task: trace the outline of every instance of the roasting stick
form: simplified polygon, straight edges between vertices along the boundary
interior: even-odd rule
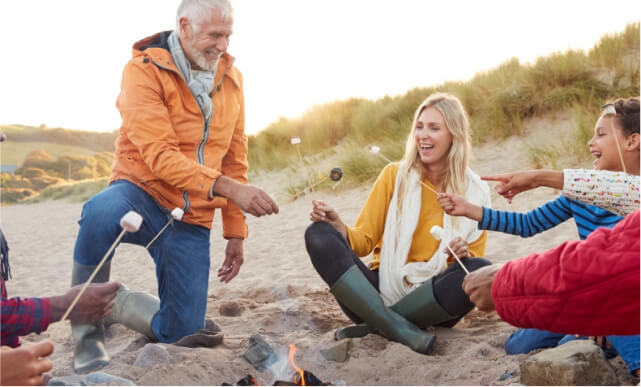
[[[377,145],[372,145],[369,149],[370,153],[374,155],[376,155],[382,158],[388,162],[388,163],[392,163],[392,161],[386,157],[381,153],[380,152],[380,147],[376,146]],[[431,191],[437,195],[439,195],[439,193],[435,190],[426,184],[422,181],[420,183],[426,188]]]
[[[612,135],[614,136],[617,149],[624,173],[628,174],[627,173],[627,169],[623,157],[620,145],[614,124],[614,118],[610,122],[612,131]],[[609,115],[616,115],[616,107],[612,104],[607,104],[603,110],[601,117]]]
[[[171,212],[171,217],[165,225],[154,237],[145,247],[146,251],[150,246],[165,230],[169,225],[173,223],[174,220],[179,221],[181,221],[184,215],[184,211],[176,206]]]
[[[133,233],[138,231],[142,223],[143,219],[139,214],[133,211],[129,211],[120,219],[120,224],[123,229],[116,239],[112,244],[91,275],[85,283],[78,294],[63,315],[60,321],[64,321],[68,316],[80,298],[84,293],[89,284],[90,284],[109,256],[118,244],[126,232],[131,232]]]
[[[301,141],[300,137],[292,137],[290,141],[291,144],[295,146],[296,149],[302,166],[305,172],[306,177],[308,185],[310,192],[313,192],[313,186],[314,186],[311,181],[307,168],[305,166],[303,158],[300,149],[301,148],[297,145],[301,143]]]
[[[311,188],[323,182],[328,178],[336,183],[332,187],[333,190],[340,182],[343,176],[343,170],[339,167],[334,167],[330,172],[329,176],[324,176],[319,180],[311,185]],[[296,193],[291,197],[294,199],[298,197],[302,194],[305,194],[309,191],[306,189]]]
[[[450,240],[449,242],[448,240],[444,238],[444,229],[439,226],[436,225],[431,228],[430,232],[433,237],[437,240],[445,240],[447,248],[448,248],[464,271],[468,274],[470,273],[462,263],[460,259],[456,254],[451,248],[449,245]]]

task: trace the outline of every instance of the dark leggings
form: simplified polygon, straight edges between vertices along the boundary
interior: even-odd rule
[[[331,287],[349,268],[356,264],[374,287],[379,291],[379,277],[378,270],[369,270],[351,249],[342,234],[329,224],[324,222],[316,222],[308,227],[305,234],[306,247],[315,268],[324,281]],[[433,292],[437,301],[443,309],[456,318],[438,325],[446,327],[454,326],[464,315],[474,308],[468,297],[463,291],[461,286],[466,273],[456,263],[451,265],[443,272],[433,277],[432,282]],[[462,262],[470,272],[491,264],[491,262],[483,258],[463,258]],[[351,320],[357,323],[362,323],[361,319],[339,302],[342,309]]]

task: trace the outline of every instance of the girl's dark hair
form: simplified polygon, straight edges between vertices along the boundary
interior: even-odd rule
[[[616,120],[623,130],[625,135],[629,136],[635,133],[640,133],[640,101],[638,96],[625,99],[621,99],[611,102],[614,106],[616,111]]]

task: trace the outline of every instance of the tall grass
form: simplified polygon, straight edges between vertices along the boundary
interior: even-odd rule
[[[592,159],[587,143],[593,137],[595,124],[600,114],[600,109],[587,107],[583,105],[578,104],[570,107],[571,119],[571,127],[569,131],[565,133],[561,133],[557,136],[544,139],[538,143],[534,144],[529,144],[527,148],[529,161],[534,168],[541,169],[541,168],[560,169],[568,165],[582,165],[587,167],[588,162]]]
[[[96,179],[91,179],[75,182],[69,182],[53,185],[46,188],[37,195],[21,201],[21,203],[36,203],[49,200],[67,199],[72,202],[84,202],[103,189],[107,187],[108,177]]]
[[[467,82],[450,82],[426,88],[415,88],[402,95],[385,97],[377,100],[349,99],[315,107],[296,119],[283,118],[256,135],[249,137],[250,155],[250,168],[256,171],[283,169],[295,162],[298,156],[289,141],[292,136],[301,136],[300,150],[306,159],[338,144],[347,144],[341,161],[346,173],[357,179],[369,179],[379,172],[382,159],[368,155],[364,145],[374,143],[385,148],[383,152],[394,160],[400,158],[415,109],[430,94],[437,91],[450,92],[460,98],[470,117],[472,141],[477,144],[514,135],[523,134],[523,121],[537,115],[571,109],[574,113],[579,138],[566,139],[566,145],[577,158],[584,150],[588,129],[592,129],[599,106],[608,98],[639,95],[639,22],[627,26],[623,32],[605,36],[588,52],[572,50],[539,58],[530,64],[523,64],[513,58],[488,71],[479,73]],[[543,157],[546,152],[538,152],[543,159],[534,161],[535,165],[547,165],[562,156],[557,151],[548,150],[549,155]]]

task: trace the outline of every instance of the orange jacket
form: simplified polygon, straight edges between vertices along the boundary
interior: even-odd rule
[[[167,43],[170,31],[160,33],[144,39],[134,44],[133,56],[123,71],[121,90],[116,104],[121,114],[122,124],[115,145],[115,155],[110,182],[120,179],[125,179],[139,186],[152,196],[160,205],[170,211],[177,207],[186,212],[183,221],[211,229],[215,208],[221,208],[223,223],[223,233],[226,238],[235,237],[246,238],[248,233],[243,213],[233,202],[221,197],[209,198],[209,189],[219,176],[224,175],[244,184],[247,184],[247,139],[244,133],[244,99],[241,73],[233,65],[233,57],[225,53],[220,59],[212,91],[213,113],[208,128],[195,99],[173,61]]]

